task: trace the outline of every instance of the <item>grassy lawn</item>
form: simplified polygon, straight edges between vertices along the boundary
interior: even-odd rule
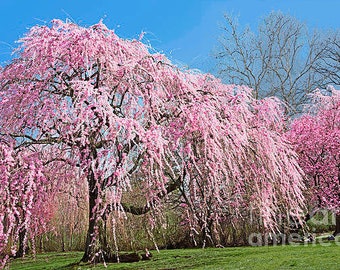
[[[327,243],[328,246],[317,244],[301,245],[279,246],[251,247],[229,248],[186,249],[166,250],[162,250],[158,253],[154,251],[152,260],[132,263],[109,264],[106,269],[302,269],[306,270],[313,269],[340,269],[340,242],[335,243]],[[35,261],[31,258],[17,259],[12,262],[10,269],[88,269],[105,269],[103,265],[98,265],[91,267],[88,265],[72,265],[80,260],[82,252],[72,252],[70,253],[52,253],[38,254]]]

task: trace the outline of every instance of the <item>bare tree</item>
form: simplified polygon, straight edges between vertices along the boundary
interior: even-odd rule
[[[315,72],[325,77],[331,83],[335,85],[340,85],[340,32],[339,30],[332,32],[326,33],[326,37],[322,45],[325,49],[322,52],[321,57],[318,62],[315,68]]]
[[[228,83],[243,84],[247,85],[254,89],[255,98],[261,98],[269,96],[276,96],[283,100],[288,106],[288,111],[290,115],[300,112],[302,105],[308,102],[308,94],[318,88],[325,88],[327,84],[339,82],[339,45],[335,33],[327,37],[318,32],[309,33],[305,24],[290,16],[277,12],[272,12],[260,23],[256,32],[251,31],[250,27],[242,28],[238,25],[238,20],[230,15],[225,15],[226,24],[223,28],[224,33],[220,41],[221,45],[216,54],[219,75]]]

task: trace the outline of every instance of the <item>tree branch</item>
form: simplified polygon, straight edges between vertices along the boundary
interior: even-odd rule
[[[130,213],[134,215],[143,215],[147,213],[152,209],[151,205],[153,205],[158,199],[162,199],[166,197],[167,195],[176,190],[180,187],[182,182],[181,179],[185,178],[185,174],[184,172],[183,176],[179,176],[176,180],[172,181],[166,188],[164,193],[164,191],[157,193],[156,198],[149,202],[148,202],[143,206],[137,206],[131,205],[127,203],[121,203],[122,210],[127,213]],[[111,212],[113,208],[111,204],[107,209],[107,213]]]

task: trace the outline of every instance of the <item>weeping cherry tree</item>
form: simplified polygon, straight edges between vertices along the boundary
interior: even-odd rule
[[[302,194],[303,182],[295,153],[281,135],[285,127],[281,104],[275,99],[255,100],[249,88],[233,85],[225,85],[211,75],[180,70],[163,55],[149,53],[150,49],[139,41],[121,39],[101,22],[88,28],[55,20],[50,25],[33,27],[21,41],[21,46],[17,49],[18,57],[0,71],[0,101],[1,137],[15,139],[15,149],[27,148],[31,151],[53,151],[53,157],[42,161],[44,165],[62,161],[81,181],[86,178],[89,213],[87,238],[82,262],[111,253],[102,236],[103,225],[109,217],[115,223],[117,214],[123,217],[153,213],[152,219],[158,219],[171,194],[176,193],[182,202],[179,206],[192,235],[201,238],[204,245],[214,243],[214,234],[226,217],[230,215],[242,218],[242,210],[252,208],[267,230],[274,231],[278,229],[280,215],[287,214],[299,218],[302,214],[304,203]],[[143,205],[125,200],[123,195],[130,192],[136,182],[143,192]],[[116,237],[114,227],[112,233]]]

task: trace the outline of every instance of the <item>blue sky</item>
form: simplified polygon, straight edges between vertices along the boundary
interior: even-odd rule
[[[122,1],[112,0],[29,0],[0,0],[0,65],[11,59],[11,51],[16,46],[15,41],[22,36],[31,27],[37,24],[46,24],[56,17],[63,20],[68,19],[84,26],[92,25],[102,19],[106,25],[120,36],[126,38],[137,38],[142,31],[146,32],[144,41],[150,43],[156,50],[164,53],[175,62],[184,64],[192,68],[198,68],[204,71],[210,71],[209,58],[221,32],[220,28],[223,23],[223,14],[227,12],[239,15],[240,24],[247,24],[254,29],[259,19],[275,9],[294,16],[303,21],[310,27],[315,27],[323,29],[340,27],[339,11],[340,7],[340,0],[209,0],[126,0]]]

